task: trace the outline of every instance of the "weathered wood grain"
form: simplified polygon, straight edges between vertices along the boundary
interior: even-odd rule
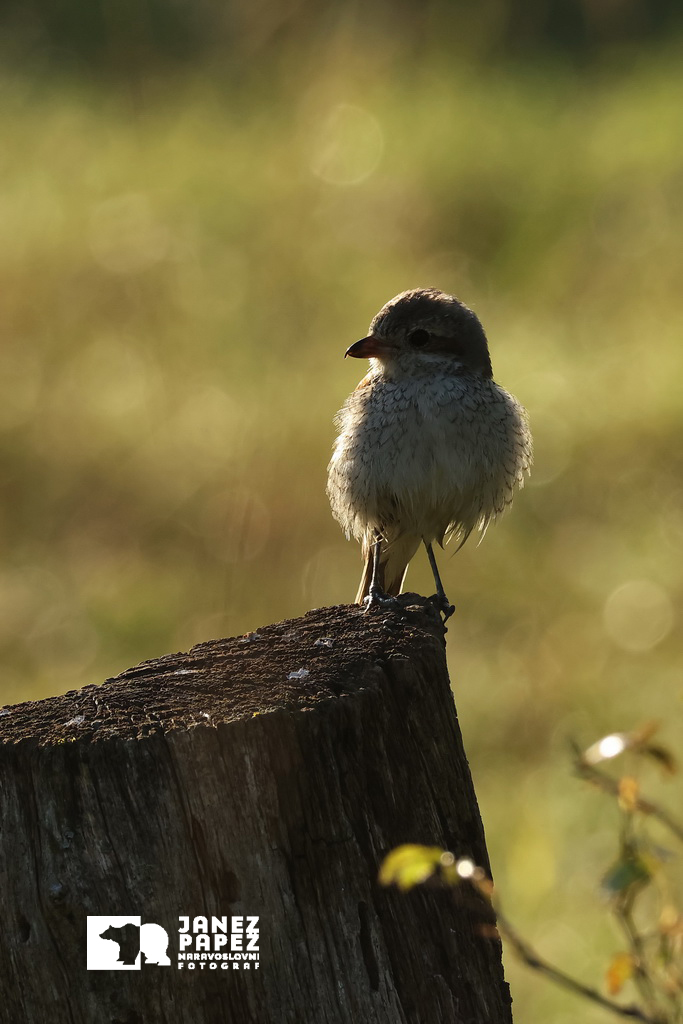
[[[438,844],[487,864],[483,831],[449,685],[441,624],[427,603],[405,594],[402,611],[362,614],[357,606],[328,608],[233,639],[211,641],[179,654],[140,664],[105,684],[0,711],[0,886],[3,908],[0,1020],[78,1024],[224,1024],[509,1024],[510,1004],[497,942],[480,934],[488,910],[470,890],[453,893],[427,887],[404,894],[379,888],[375,877],[384,854],[402,842]],[[176,960],[178,917],[202,915],[259,915],[261,932],[259,970],[177,969]],[[137,914],[169,931],[171,967],[143,965],[140,971],[86,971],[86,915]]]

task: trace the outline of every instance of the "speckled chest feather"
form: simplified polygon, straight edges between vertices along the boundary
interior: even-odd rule
[[[521,484],[531,462],[531,440],[524,411],[515,398],[491,380],[473,374],[430,368],[425,372],[390,377],[374,369],[349,397],[337,418],[339,433],[329,468],[328,491],[334,515],[348,535],[353,535],[367,547],[378,530],[389,543],[407,534],[429,542],[453,535],[463,541],[473,529],[482,529],[511,502],[515,487]]]

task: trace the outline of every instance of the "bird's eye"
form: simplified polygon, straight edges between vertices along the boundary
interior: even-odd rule
[[[424,347],[430,340],[430,334],[426,330],[418,328],[410,332],[408,336],[408,341],[413,347],[420,348]]]

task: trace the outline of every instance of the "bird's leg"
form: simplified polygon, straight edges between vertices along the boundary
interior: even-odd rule
[[[368,593],[363,602],[367,611],[376,606],[390,607],[388,606],[400,607],[399,602],[393,597],[385,593],[383,589],[384,575],[381,563],[381,552],[382,536],[377,530],[372,547],[372,575]]]
[[[381,564],[381,548],[382,538],[380,533],[376,530],[375,535],[375,539],[372,544],[372,572],[371,579],[367,595],[363,600],[366,610],[380,605],[389,600],[382,589],[383,575]]]
[[[380,568],[381,550],[381,543],[382,539],[380,534],[376,532],[372,555],[373,560],[372,565],[372,575],[369,590],[370,603],[373,603],[378,597],[383,596],[383,591],[380,584],[381,566]]]
[[[455,612],[455,606],[450,603],[445,593],[440,577],[431,543],[425,542],[425,546],[436,585],[436,597],[438,601],[438,605],[444,616],[444,622]]]

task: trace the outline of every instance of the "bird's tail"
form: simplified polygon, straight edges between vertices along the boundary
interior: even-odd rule
[[[411,535],[403,535],[389,542],[382,539],[377,584],[384,593],[391,596],[397,596],[401,591],[409,563],[419,547],[422,538]],[[358,592],[356,598],[356,603],[362,603],[369,593],[373,569],[373,544],[363,546],[364,567]]]

